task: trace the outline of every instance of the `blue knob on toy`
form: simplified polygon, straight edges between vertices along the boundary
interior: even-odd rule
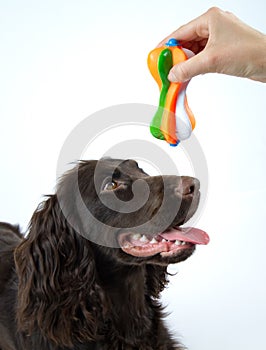
[[[177,46],[181,46],[178,40],[177,40],[173,38],[172,38],[170,39],[169,39],[167,43],[166,42],[165,46],[172,47]]]

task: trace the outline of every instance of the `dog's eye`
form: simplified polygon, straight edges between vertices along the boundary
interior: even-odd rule
[[[104,190],[108,191],[116,189],[118,186],[116,182],[112,181],[109,182],[104,185],[103,191]]]

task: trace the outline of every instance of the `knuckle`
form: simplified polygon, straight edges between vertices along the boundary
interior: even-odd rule
[[[214,6],[208,9],[210,10],[207,11],[209,14],[216,15],[223,13],[223,11],[218,7]]]

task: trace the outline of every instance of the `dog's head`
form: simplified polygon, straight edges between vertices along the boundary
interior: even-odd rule
[[[183,228],[179,227],[190,219],[196,211],[200,200],[200,184],[197,179],[185,176],[150,176],[142,170],[134,160],[120,160],[107,158],[99,161],[82,161],[62,179],[57,192],[60,204],[69,222],[86,238],[102,246],[120,248],[113,252],[122,262],[138,263],[142,262],[164,264],[174,263],[185,260],[193,253],[196,244],[207,244],[209,239],[206,233],[194,228]]]

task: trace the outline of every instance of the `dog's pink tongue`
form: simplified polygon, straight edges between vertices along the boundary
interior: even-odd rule
[[[209,237],[207,233],[201,230],[196,228],[188,227],[189,228],[184,228],[172,229],[169,231],[160,234],[161,237],[167,240],[172,241],[176,240],[180,241],[189,242],[195,244],[200,244],[205,245],[209,243]]]

